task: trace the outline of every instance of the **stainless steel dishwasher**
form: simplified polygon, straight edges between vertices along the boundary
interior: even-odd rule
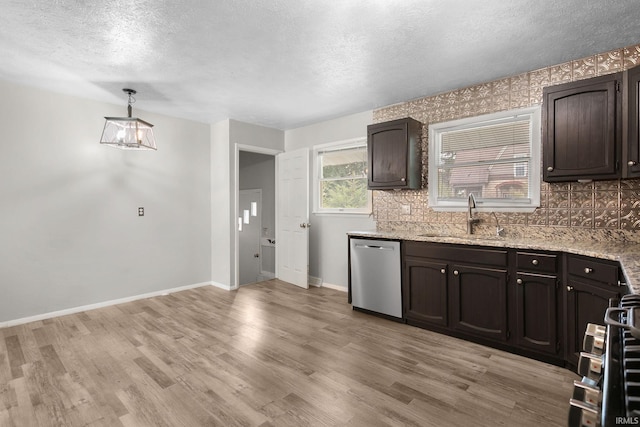
[[[351,301],[354,308],[358,308],[402,319],[401,281],[400,242],[394,241],[350,238],[350,255]]]

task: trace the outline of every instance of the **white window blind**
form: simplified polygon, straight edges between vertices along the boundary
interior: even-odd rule
[[[430,127],[429,201],[432,208],[443,210],[455,210],[466,206],[468,195],[473,194],[479,207],[489,210],[531,210],[539,204],[539,194],[540,108],[536,107],[521,110],[517,110],[437,124]],[[537,173],[531,174],[534,169]]]

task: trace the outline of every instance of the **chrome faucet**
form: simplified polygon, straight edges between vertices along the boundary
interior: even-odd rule
[[[467,234],[473,234],[474,230],[473,225],[480,222],[480,218],[474,218],[472,210],[476,208],[476,204],[475,199],[472,193],[469,193],[468,198],[468,205],[467,228]]]

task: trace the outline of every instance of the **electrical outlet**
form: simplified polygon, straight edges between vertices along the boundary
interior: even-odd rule
[[[138,216],[144,216],[144,207],[139,207],[138,210]]]
[[[411,213],[411,206],[409,205],[401,205],[401,213],[404,215],[410,215]]]

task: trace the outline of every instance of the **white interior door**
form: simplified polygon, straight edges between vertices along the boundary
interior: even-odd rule
[[[309,156],[307,147],[293,151],[276,155],[276,172],[277,176],[276,197],[277,201],[276,250],[276,276],[282,280],[304,288],[308,288],[308,278],[309,202]]]
[[[259,188],[250,190],[240,190],[239,195],[238,242],[239,246],[239,285],[247,284],[257,282],[261,269],[261,254],[260,249],[262,202],[262,192]]]

